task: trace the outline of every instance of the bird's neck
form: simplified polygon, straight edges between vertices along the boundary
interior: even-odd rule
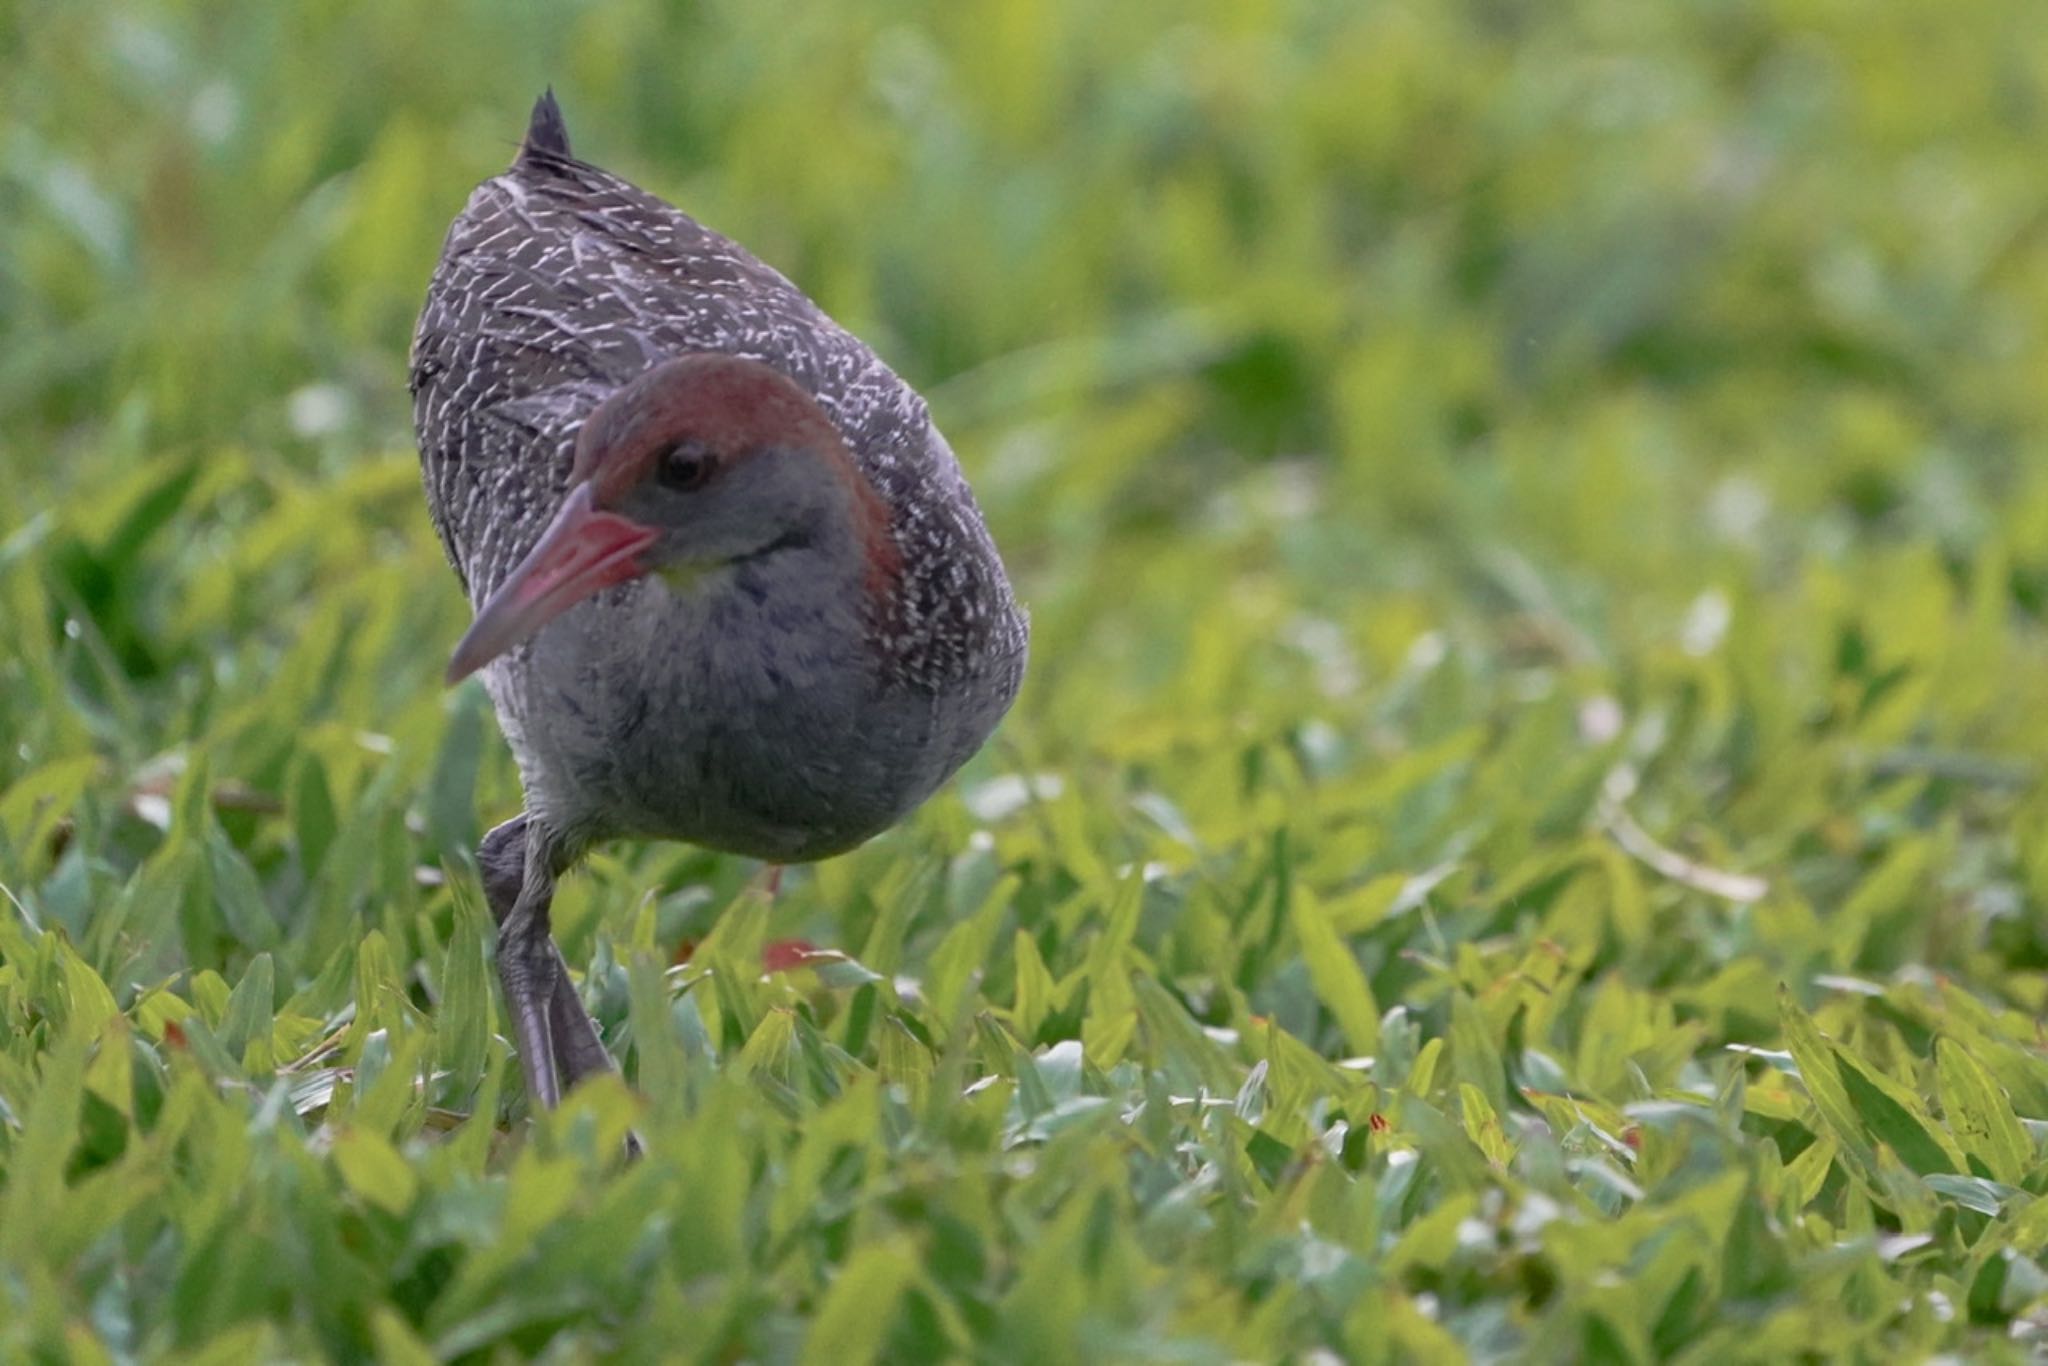
[[[776,540],[700,579],[672,587],[680,597],[697,599],[723,648],[759,654],[765,663],[782,656],[835,661],[854,668],[866,661],[883,626],[893,618],[902,581],[902,563],[889,529],[886,510],[864,482],[823,490],[811,514],[791,523]]]

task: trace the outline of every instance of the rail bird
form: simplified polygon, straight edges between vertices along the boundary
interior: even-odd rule
[[[449,230],[412,342],[410,380],[428,510],[476,615],[447,666],[450,683],[480,672],[520,772],[524,811],[483,838],[478,866],[498,928],[497,966],[531,1100],[552,1107],[569,1085],[613,1065],[549,934],[555,883],[593,843],[626,837],[683,841],[781,864],[843,853],[905,818],[979,748],[1011,705],[1026,665],[1028,628],[971,491],[920,395],[778,272],[662,200],[574,156],[553,92],[540,97],[513,165],[475,190]]]

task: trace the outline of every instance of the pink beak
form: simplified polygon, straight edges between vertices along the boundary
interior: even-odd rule
[[[596,508],[589,483],[577,484],[537,544],[480,608],[472,625],[457,646],[446,671],[446,683],[453,685],[527,638],[570,607],[606,587],[637,577],[649,569],[638,556],[661,535],[656,529]]]

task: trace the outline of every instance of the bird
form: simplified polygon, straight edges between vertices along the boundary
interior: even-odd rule
[[[449,229],[411,342],[409,384],[429,515],[475,615],[446,666],[450,685],[479,673],[519,772],[523,810],[485,835],[476,853],[480,882],[497,926],[497,970],[530,1103],[551,1108],[580,1080],[616,1068],[550,934],[555,885],[594,844],[623,839],[680,841],[781,866],[840,854],[903,821],[984,744],[1015,700],[1028,659],[1029,625],[960,464],[918,393],[783,275],[662,199],[576,156],[552,88],[538,98],[511,167],[477,187]]]

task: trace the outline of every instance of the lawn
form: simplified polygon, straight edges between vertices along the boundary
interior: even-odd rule
[[[1640,1361],[2026,1359],[2048,1344],[2048,15],[2037,0],[1872,7],[1820,1],[934,0],[906,5],[23,0],[0,15],[0,1359],[58,1362],[336,1360]],[[556,899],[562,947],[625,1072],[536,1117],[519,1095],[470,851],[520,794],[481,687],[438,683],[469,614],[425,517],[405,389],[407,337],[448,219],[511,155],[533,96],[552,82],[583,154],[643,182],[776,263],[923,389],[972,478],[1034,621],[1032,673],[1006,726],[962,775],[901,829],[767,889],[759,865],[673,845],[604,847]]]

